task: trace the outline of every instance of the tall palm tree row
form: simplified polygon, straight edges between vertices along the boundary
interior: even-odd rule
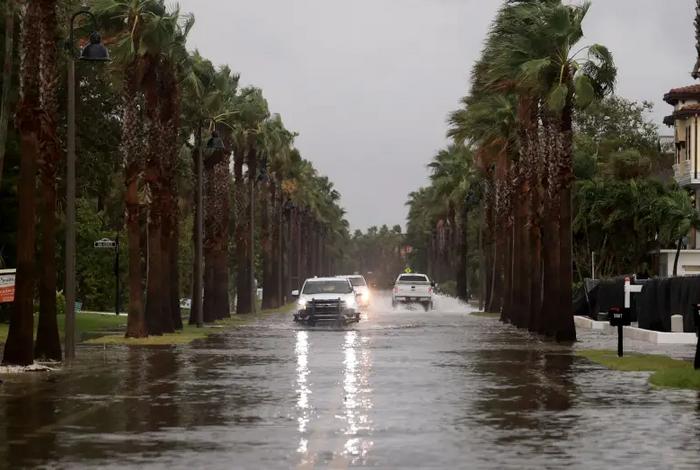
[[[503,3],[489,31],[481,57],[473,69],[471,93],[462,100],[462,108],[451,115],[448,135],[474,152],[472,161],[454,182],[444,179],[445,156],[438,155],[433,164],[433,181],[429,190],[444,206],[430,221],[439,251],[445,225],[450,225],[449,208],[444,205],[446,190],[440,186],[447,182],[449,188],[472,187],[471,195],[479,194],[481,210],[473,206],[474,197],[458,197],[462,215],[478,209],[481,217],[478,239],[482,250],[479,277],[484,308],[501,313],[503,321],[563,340],[576,339],[571,308],[573,276],[572,255],[572,154],[574,113],[612,92],[616,74],[611,54],[601,44],[581,47],[582,25],[590,4],[570,5],[558,0],[514,0]],[[466,243],[463,232],[455,246]],[[440,272],[440,266],[430,266],[435,272]],[[430,256],[439,264],[440,256]]]
[[[329,273],[343,252],[339,245],[347,238],[347,223],[331,181],[320,175],[293,145],[295,134],[285,128],[281,116],[271,113],[261,89],[253,87],[238,89],[238,77],[228,66],[216,67],[197,52],[187,51],[187,37],[194,20],[162,0],[92,0],[88,3],[98,22],[111,55],[110,80],[103,85],[122,98],[104,118],[121,124],[120,154],[123,177],[109,178],[124,187],[110,190],[123,197],[124,217],[128,255],[128,318],[125,336],[136,338],[163,334],[182,328],[180,297],[189,297],[188,265],[182,263],[196,243],[197,230],[185,228],[198,197],[187,192],[199,186],[190,184],[198,170],[199,155],[203,157],[204,185],[204,221],[204,257],[193,262],[193,266],[203,265],[203,277],[192,275],[193,292],[204,292],[204,321],[211,322],[227,317],[234,311],[245,314],[253,310],[252,280],[261,279],[266,309],[282,305],[303,276]],[[63,254],[57,248],[58,211],[57,192],[63,147],[59,125],[63,120],[58,102],[60,77],[58,40],[64,33],[56,19],[66,17],[68,7],[53,0],[13,3],[21,6],[19,53],[20,99],[14,121],[21,138],[21,157],[18,190],[19,207],[16,297],[3,362],[10,364],[30,364],[35,356],[61,360],[57,318],[57,258]],[[39,282],[39,317],[36,347],[33,341],[35,286]],[[38,241],[42,270],[35,280],[35,245]],[[224,145],[208,145],[219,135]],[[81,32],[91,25],[77,24]],[[190,323],[198,316],[193,311]]]
[[[19,216],[17,234],[17,265],[14,306],[11,316],[8,337],[4,349],[3,364],[26,365],[33,363],[33,327],[34,323],[33,306],[35,279],[35,254],[36,174],[40,151],[40,124],[35,116],[41,108],[39,81],[40,63],[32,54],[39,49],[40,38],[33,29],[41,22],[41,5],[37,2],[28,2],[23,7],[22,12],[19,55],[20,59],[20,97],[15,122],[21,136],[20,147],[21,152],[19,181],[18,186]]]

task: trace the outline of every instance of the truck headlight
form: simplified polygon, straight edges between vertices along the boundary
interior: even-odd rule
[[[299,310],[302,310],[306,308],[308,301],[305,299],[299,299],[297,303],[297,306]]]

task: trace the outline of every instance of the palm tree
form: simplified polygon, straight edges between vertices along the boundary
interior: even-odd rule
[[[458,296],[466,301],[467,284],[467,256],[466,252],[467,242],[466,218],[464,214],[466,205],[466,197],[472,176],[473,160],[472,149],[462,144],[452,144],[437,154],[429,166],[432,170],[431,178],[434,189],[434,197],[444,205],[445,216],[449,218],[454,234],[454,245],[458,253],[456,257],[447,252],[450,272],[448,276],[451,279],[456,279]],[[456,229],[458,213],[461,217],[459,230]]]
[[[267,102],[264,98],[260,89],[252,87],[243,88],[236,99],[235,107],[237,115],[236,123],[233,127],[235,200],[236,227],[235,232],[236,254],[236,269],[237,313],[241,314],[252,312],[253,308],[252,287],[251,282],[254,274],[251,270],[251,264],[254,259],[254,247],[251,242],[251,238],[254,201],[258,172],[258,154],[264,146],[264,140],[261,134],[263,124],[269,116],[269,111]],[[243,164],[247,165],[247,179],[244,180]]]
[[[525,309],[524,316],[513,316],[516,325],[539,329],[538,318],[542,300],[556,298],[544,307],[552,312],[560,312],[545,327],[559,339],[573,339],[576,334],[569,313],[571,298],[571,211],[570,207],[571,181],[571,119],[574,103],[584,107],[596,96],[602,96],[611,89],[615,74],[610,55],[604,47],[595,45],[576,52],[575,46],[582,36],[581,25],[589,6],[565,6],[559,1],[512,1],[501,9],[493,26],[481,61],[475,69],[478,87],[493,93],[514,95],[517,100],[517,155],[514,175],[517,191],[514,200],[514,273],[512,289],[513,302]],[[540,217],[545,219],[545,227],[540,227]],[[580,58],[587,50],[589,58]],[[554,201],[543,208],[544,201]],[[540,236],[546,246],[542,250]],[[544,270],[540,276],[540,265]]]
[[[41,218],[41,268],[39,287],[40,305],[35,352],[35,356],[60,361],[62,357],[58,329],[56,303],[57,272],[56,261],[56,234],[57,174],[61,158],[61,148],[58,136],[58,82],[59,78],[57,58],[57,35],[56,0],[40,0],[39,4],[41,9],[41,21],[39,31],[41,48],[39,72],[41,108],[41,127],[40,138],[41,158],[39,162],[39,171],[42,195]]]
[[[210,217],[206,225],[210,231],[207,237],[207,247],[216,247],[216,250],[207,249],[208,281],[204,294],[206,307],[205,320],[212,321],[229,315],[228,282],[229,277],[228,254],[229,223],[230,213],[228,209],[231,179],[229,171],[230,150],[233,146],[232,131],[236,117],[236,93],[239,76],[231,73],[229,67],[224,67],[217,71],[211,62],[205,59],[196,50],[190,57],[189,72],[186,77],[184,90],[185,96],[184,102],[185,114],[189,133],[194,135],[194,149],[192,153],[194,170],[197,175],[200,156],[205,150],[204,135],[205,130],[211,133],[217,131],[222,135],[225,146],[224,153],[207,154],[207,181],[213,185],[205,187],[208,193],[206,214]],[[203,279],[197,276],[197,266],[204,266],[204,259],[198,259],[199,254],[195,253],[193,269],[193,300],[201,292]],[[198,302],[193,302],[189,320],[190,324],[196,323],[198,316]],[[194,202],[196,221],[198,208],[198,185],[195,185]],[[195,223],[193,229],[193,243],[197,246],[198,231]]]
[[[35,34],[34,27],[41,22],[41,5],[37,2],[30,2],[25,5],[22,20],[20,51],[20,100],[16,120],[21,140],[21,154],[18,192],[19,212],[17,239],[17,266],[14,307],[11,315],[10,326],[3,357],[3,364],[20,365],[30,365],[33,361],[33,307],[35,243],[35,214],[36,210],[35,193],[37,163],[40,153],[39,141],[40,137],[40,125],[36,117],[36,112],[40,107],[39,82],[39,63],[32,54],[40,48],[39,36]]]
[[[261,195],[261,231],[263,295],[262,304],[263,309],[276,308],[280,306],[281,291],[280,278],[281,267],[279,257],[280,242],[282,228],[279,219],[281,202],[278,196],[279,178],[285,162],[288,158],[295,135],[286,130],[278,113],[266,121],[263,132],[264,145],[262,154],[263,170],[267,176],[265,183],[267,187],[267,191]]]
[[[144,116],[142,112],[145,105],[142,89],[142,82],[146,64],[144,55],[146,44],[153,41],[154,18],[166,11],[161,0],[95,0],[93,11],[99,17],[105,31],[114,39],[114,44],[111,48],[115,66],[122,79],[123,113],[121,150],[125,166],[125,193],[126,219],[129,254],[129,301],[126,337],[147,337],[149,332],[144,311],[142,255],[141,238],[141,187],[146,138]]]
[[[664,221],[663,232],[659,234],[661,239],[668,242],[676,240],[677,248],[674,261],[673,272],[674,277],[678,275],[678,264],[680,253],[683,243],[683,239],[691,230],[700,228],[700,217],[693,205],[692,201],[688,195],[683,189],[670,192],[656,201],[656,208],[655,212],[658,219]]]
[[[223,151],[210,154],[205,163],[207,178],[206,217],[207,241],[205,245],[206,261],[206,271],[204,297],[205,310],[204,319],[221,319],[230,316],[231,306],[229,295],[230,268],[229,263],[229,245],[231,218],[231,192],[232,176],[230,171],[231,155],[234,139],[233,133],[237,121],[236,98],[239,76],[235,74],[227,67],[223,67],[216,74],[216,86],[220,97],[219,118],[215,117],[210,121],[222,135],[225,146]]]
[[[160,100],[159,127],[162,134],[159,140],[164,146],[162,156],[161,182],[159,186],[163,192],[157,199],[162,206],[160,212],[162,220],[161,240],[163,284],[166,293],[163,297],[163,318],[170,318],[175,329],[182,329],[182,323],[179,300],[179,272],[177,259],[179,238],[178,195],[176,172],[177,159],[180,152],[180,119],[182,104],[182,83],[185,76],[185,70],[189,65],[189,55],[186,49],[186,39],[194,23],[194,17],[190,15],[181,15],[178,10],[170,13],[171,28],[166,37],[166,43],[161,55],[160,70],[160,87],[162,95]]]
[[[166,260],[168,247],[164,245],[164,238],[169,238],[166,213],[169,199],[169,183],[166,179],[166,167],[174,156],[163,152],[164,148],[172,147],[171,141],[177,139],[177,126],[167,123],[172,120],[177,120],[179,116],[179,107],[172,101],[178,99],[171,96],[178,92],[168,55],[176,36],[179,17],[179,11],[169,12],[164,8],[159,8],[150,15],[150,29],[143,41],[143,72],[140,85],[144,94],[147,136],[146,161],[144,177],[148,198],[148,210],[147,251],[148,273],[146,285],[146,295],[145,316],[149,334],[157,335],[173,332],[175,327],[172,314],[169,308],[171,296],[162,294],[169,290],[168,279],[169,264]]]
[[[4,42],[5,46],[2,80],[2,90],[0,98],[0,186],[2,185],[4,162],[4,158],[6,151],[6,147],[9,117],[10,111],[10,91],[12,86],[12,82],[14,55],[15,7],[15,0],[6,0],[5,22],[5,26],[4,30],[5,34]]]
[[[573,180],[572,163],[572,144],[573,140],[572,119],[575,106],[586,107],[594,98],[601,98],[613,90],[616,72],[610,53],[600,44],[579,49],[578,44],[583,37],[582,23],[589,8],[587,3],[580,6],[563,5],[559,2],[523,2],[513,7],[514,27],[501,50],[499,64],[519,74],[519,96],[534,96],[546,105],[543,109],[545,135],[549,136],[546,161],[541,166],[550,170],[545,180],[548,187],[548,200],[553,202],[544,216],[548,226],[544,231],[549,237],[545,251],[560,255],[549,268],[545,262],[545,275],[551,285],[558,285],[557,289],[547,289],[549,293],[555,292],[559,301],[555,308],[550,333],[562,340],[575,340],[575,330],[570,312],[572,293],[572,231],[571,189]],[[530,141],[529,148],[535,144],[534,131],[531,126],[526,128],[526,138]],[[521,46],[517,54],[507,50],[515,44]],[[558,218],[558,232],[554,235],[554,222]]]

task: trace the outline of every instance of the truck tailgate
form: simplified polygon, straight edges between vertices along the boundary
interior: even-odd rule
[[[396,285],[396,291],[395,296],[400,297],[431,297],[431,287],[429,284],[411,283],[400,283]]]

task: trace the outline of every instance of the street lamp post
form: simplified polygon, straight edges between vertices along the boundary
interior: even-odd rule
[[[68,84],[67,137],[66,211],[66,230],[65,253],[66,258],[65,281],[65,299],[66,303],[65,320],[65,359],[69,362],[75,358],[75,335],[76,267],[76,232],[75,225],[76,173],[76,137],[75,116],[76,99],[75,60],[98,62],[110,61],[107,49],[102,45],[100,36],[96,31],[96,20],[93,14],[85,9],[75,13],[71,18],[69,26],[70,36],[66,44],[66,48],[70,55],[67,78]],[[90,42],[80,53],[76,55],[74,37],[74,22],[80,16],[88,16],[93,22],[93,32],[90,36]]]

